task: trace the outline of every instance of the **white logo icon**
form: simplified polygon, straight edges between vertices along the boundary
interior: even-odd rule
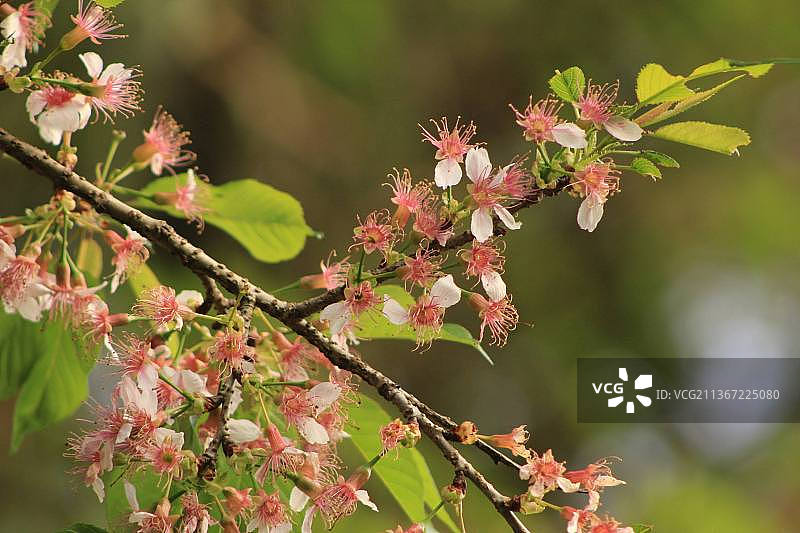
[[[636,391],[652,388],[652,374],[642,374],[637,377],[634,382],[634,388]],[[620,395],[608,399],[608,407],[613,408],[622,404],[624,400],[624,396]],[[649,407],[652,403],[651,397],[639,394],[636,394],[635,397],[642,406]],[[618,370],[619,379],[624,382],[628,382],[628,373],[626,368],[622,367]],[[626,413],[631,414],[635,412],[635,403],[630,400],[626,402]]]

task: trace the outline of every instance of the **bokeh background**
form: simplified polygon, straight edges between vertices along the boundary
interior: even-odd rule
[[[420,355],[402,343],[378,342],[363,347],[364,356],[440,410],[478,423],[485,434],[527,423],[535,449],[550,449],[576,466],[607,455],[625,458],[616,470],[629,486],[607,491],[604,508],[627,523],[654,523],[658,532],[797,532],[797,505],[800,500],[800,428],[796,425],[609,425],[576,423],[575,358],[588,355],[701,356],[800,355],[800,237],[797,226],[800,150],[800,68],[778,67],[764,79],[742,81],[686,116],[747,128],[754,140],[738,158],[657,142],[683,164],[657,183],[630,175],[594,235],[577,230],[576,201],[566,197],[550,200],[522,214],[524,229],[509,236],[507,278],[524,322],[504,349],[489,349],[497,364],[491,368],[468,348],[440,345]],[[506,104],[524,105],[529,94],[542,97],[552,70],[578,64],[596,81],[621,79],[622,95],[631,100],[634,76],[643,64],[654,61],[679,74],[721,56],[745,59],[800,55],[800,4],[794,1],[532,2],[521,0],[414,2],[358,1],[130,0],[116,10],[131,38],[102,44],[104,58],[143,65],[147,112],[117,125],[130,133],[121,153],[133,148],[160,102],[191,130],[200,168],[216,183],[252,176],[292,194],[303,203],[309,223],[327,237],[311,241],[296,260],[280,265],[259,264],[214,227],[191,239],[266,287],[284,286],[300,272],[315,272],[320,258],[349,241],[354,217],[386,203],[385,175],[393,167],[409,166],[417,177],[433,173],[432,149],[421,143],[416,123],[444,115],[474,120],[498,162],[528,150]],[[19,453],[7,455],[12,401],[0,404],[0,531],[50,532],[78,520],[103,524],[102,509],[88,490],[64,473],[71,465],[61,456],[70,422],[29,437]],[[45,182],[3,159],[0,213],[11,214],[48,197]],[[341,531],[374,532],[394,526],[403,518],[377,481],[369,486],[383,513],[360,513],[338,526]],[[2,95],[2,127],[38,143],[19,96]],[[77,135],[84,172],[103,156],[111,126],[102,124]],[[506,530],[473,487],[466,508],[469,532]],[[162,252],[151,260],[165,280],[187,287],[196,284]],[[520,491],[520,481],[474,456],[504,492]],[[526,520],[536,532],[563,531],[563,521],[551,512]],[[427,455],[439,483],[448,483],[452,472],[434,452]],[[58,36],[71,1],[59,8],[51,42]],[[459,317],[475,331],[475,319],[465,310]],[[71,59],[58,66],[83,72]]]

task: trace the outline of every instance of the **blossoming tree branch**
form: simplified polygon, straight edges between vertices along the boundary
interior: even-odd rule
[[[122,0],[64,2],[39,0],[16,5],[1,3],[3,99],[21,98],[49,153],[0,128],[0,151],[53,183],[55,193],[42,205],[0,218],[0,293],[6,313],[0,319],[0,395],[17,395],[11,445],[16,450],[26,435],[71,415],[87,396],[87,373],[96,364],[112,366],[117,380],[109,401],[89,403],[96,419],[68,442],[76,473],[107,507],[108,531],[169,532],[223,531],[310,532],[316,519],[330,528],[360,508],[379,511],[367,492],[379,478],[407,516],[406,524],[385,524],[393,532],[419,533],[431,525],[457,532],[467,530],[462,508],[468,481],[480,491],[514,532],[529,531],[519,516],[556,511],[568,533],[642,533],[650,526],[625,526],[600,505],[604,490],[621,484],[607,459],[577,468],[548,450],[529,448],[527,427],[479,429],[480,421],[453,421],[407,391],[369,363],[369,339],[409,339],[423,352],[442,342],[456,342],[489,358],[481,344],[503,346],[520,318],[504,278],[505,233],[522,228],[521,211],[561,192],[576,202],[578,228],[595,232],[610,198],[621,191],[622,176],[638,174],[656,180],[679,164],[669,155],[639,146],[645,138],[682,143],[729,155],[750,142],[747,133],[739,128],[674,118],[742,78],[763,76],[775,62],[713,61],[681,77],[654,63],[643,67],[635,82],[636,103],[619,101],[620,84],[589,81],[578,66],[556,72],[539,98],[510,105],[509,126],[521,129],[520,156],[497,165],[473,123],[460,118],[433,120],[419,125],[435,161],[430,168],[393,170],[387,178],[388,206],[355,216],[353,239],[321,261],[321,268],[286,287],[309,291],[307,300],[288,302],[260,288],[183,238],[166,222],[145,213],[158,212],[223,229],[260,261],[271,263],[294,258],[311,232],[297,200],[253,179],[214,185],[194,167],[189,134],[160,106],[143,137],[131,143],[123,130],[112,131],[105,160],[84,162],[79,156],[82,129],[129,117],[142,109],[141,71],[101,58],[102,41],[126,37],[109,9]],[[198,277],[204,292],[164,286],[147,264],[154,246],[162,246]],[[516,494],[502,494],[459,449],[474,446],[519,479]],[[453,479],[436,481],[415,446],[424,434],[453,468]],[[52,17],[67,12],[75,27],[45,48]],[[449,308],[466,304],[474,311],[475,321],[465,326],[444,322]],[[106,298],[118,290],[130,290],[137,301],[130,309],[110,309]],[[351,441],[365,461],[346,466],[338,453],[342,441]],[[69,54],[78,54],[86,73],[67,73],[56,68]],[[156,176],[142,189],[127,187],[124,179],[139,172]],[[573,495],[569,506],[550,501],[556,491]],[[712,76],[721,80],[701,90],[692,83]],[[76,524],[71,531],[104,531],[94,526]],[[362,393],[373,388],[385,406]]]

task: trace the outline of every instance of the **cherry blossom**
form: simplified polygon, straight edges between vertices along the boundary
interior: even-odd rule
[[[134,150],[133,155],[134,160],[143,165],[149,164],[152,173],[157,176],[162,174],[164,168],[174,175],[174,167],[184,166],[195,160],[195,154],[182,148],[190,142],[189,133],[184,131],[174,118],[162,108],[158,107],[151,126],[144,134],[145,142]]]
[[[580,112],[580,118],[593,123],[597,128],[601,127],[614,137],[622,141],[630,142],[639,140],[642,136],[643,132],[642,128],[634,122],[621,116],[613,114],[613,105],[617,97],[619,83],[600,85],[595,85],[590,82],[587,86],[585,92],[580,96],[576,105]]]
[[[99,115],[101,112],[106,120],[118,113],[126,117],[130,117],[138,110],[142,92],[140,84],[136,79],[141,73],[136,69],[126,68],[120,63],[113,63],[103,68],[103,61],[99,54],[91,52],[78,55],[92,80],[93,88],[89,97],[89,101]]]
[[[60,145],[63,133],[76,131],[84,128],[87,124],[91,114],[91,105],[88,97],[59,86],[46,85],[30,93],[26,102],[26,107],[31,121],[38,126],[40,135],[45,141],[55,145]]]
[[[330,530],[340,518],[353,514],[359,502],[377,513],[377,507],[370,499],[367,491],[361,488],[371,476],[368,469],[361,468],[346,480],[341,475],[334,484],[324,487],[318,495],[313,498],[313,504],[306,513],[303,522],[301,532],[310,533],[315,513],[319,511]]]
[[[501,346],[506,344],[509,331],[515,329],[519,319],[519,313],[511,302],[511,294],[495,301],[489,301],[481,295],[476,293],[471,293],[468,300],[471,306],[476,310],[481,321],[479,341],[483,339],[485,329],[488,328],[492,336],[492,343]]]
[[[387,299],[384,305],[383,313],[393,324],[400,325],[408,323],[417,332],[417,342],[419,346],[429,344],[438,334],[443,324],[443,317],[446,309],[458,303],[461,297],[461,289],[455,285],[452,274],[440,278],[434,283],[429,292],[422,295],[408,309],[392,298]]]
[[[458,184],[463,174],[460,163],[464,161],[464,156],[473,145],[468,143],[476,132],[475,124],[459,125],[459,117],[451,131],[446,118],[442,118],[440,123],[431,120],[437,130],[436,135],[432,134],[421,125],[419,125],[423,133],[423,140],[429,142],[437,149],[435,157],[438,162],[435,168],[434,180],[437,186],[444,188]]]
[[[574,123],[561,122],[557,115],[563,104],[552,98],[546,98],[534,104],[531,96],[528,104],[523,113],[510,105],[516,116],[516,123],[523,128],[523,135],[526,140],[538,143],[547,141],[556,142],[562,146],[569,148],[581,149],[586,148],[587,142],[584,131]]]
[[[612,169],[610,163],[591,163],[582,170],[575,173],[572,184],[576,192],[584,198],[578,211],[577,220],[580,228],[591,232],[595,230],[603,215],[605,203],[609,197],[619,190],[619,172]]]
[[[545,453],[540,456],[535,452],[527,459],[527,463],[520,468],[519,474],[521,479],[528,480],[530,485],[529,490],[532,496],[540,498],[547,492],[551,491],[558,487],[563,491],[568,493],[578,491],[580,486],[563,476],[566,470],[562,462],[558,462],[553,458],[552,450],[548,449]]]
[[[295,426],[303,439],[312,444],[326,444],[330,439],[327,431],[315,418],[333,405],[338,399],[342,390],[335,384],[328,382],[322,382],[307,390],[296,387],[287,387],[282,394],[279,408],[289,424]]]
[[[127,35],[112,33],[123,26],[116,23],[112,12],[90,1],[84,6],[84,0],[78,0],[78,14],[70,17],[76,27],[61,38],[60,47],[64,50],[70,50],[86,39],[90,39],[94,44],[99,45],[101,40],[123,38]]]
[[[495,214],[506,227],[513,230],[520,228],[522,224],[515,220],[514,216],[502,205],[502,201],[506,199],[502,186],[504,177],[509,167],[501,169],[491,177],[492,167],[487,150],[483,148],[471,148],[467,154],[465,163],[467,175],[472,182],[468,189],[476,206],[471,219],[471,231],[475,239],[482,243],[490,238],[494,232],[493,214]]]
[[[0,32],[3,38],[11,41],[3,50],[0,60],[0,67],[9,70],[15,67],[27,67],[26,53],[36,49],[41,40],[37,34],[37,18],[42,17],[35,8],[34,2],[28,2],[20,5],[15,11],[0,21]]]
[[[251,519],[247,525],[247,532],[256,531],[259,533],[291,533],[292,529],[292,524],[288,518],[285,506],[281,501],[279,494],[268,494],[263,489],[259,489],[255,506]]]

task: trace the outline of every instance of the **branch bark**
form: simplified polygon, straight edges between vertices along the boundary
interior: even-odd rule
[[[453,467],[471,480],[493,505],[515,533],[530,533],[514,512],[514,500],[500,493],[444,436],[452,427],[445,429],[428,417],[436,412],[426,406],[426,413],[419,408],[423,403],[379,371],[330,341],[304,318],[310,306],[302,307],[297,304],[290,304],[271,295],[213,258],[181,236],[167,222],[153,218],[117,199],[51,158],[46,152],[18,139],[0,127],[0,151],[4,152],[28,168],[53,182],[56,187],[69,191],[87,201],[96,209],[129,226],[144,236],[176,255],[185,266],[198,275],[215,281],[232,294],[243,296],[244,301],[256,306],[283,323],[320,350],[333,364],[358,376],[398,409],[406,420],[414,419]],[[216,458],[216,450],[225,440],[226,403],[230,402],[233,385],[231,380],[229,391],[221,396],[220,429],[208,453]],[[437,413],[440,422],[446,419]],[[229,380],[236,379],[232,373]]]

